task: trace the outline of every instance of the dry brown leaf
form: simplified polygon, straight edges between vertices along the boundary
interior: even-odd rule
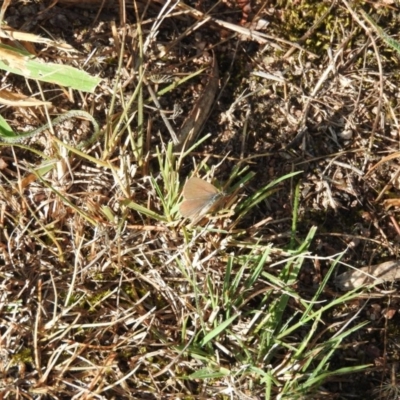
[[[389,320],[393,319],[397,312],[397,308],[391,307],[388,308],[383,311],[383,313],[384,317]]]
[[[51,106],[52,102],[46,102],[24,95],[24,94],[12,92],[6,89],[2,89],[0,92],[0,104],[11,106],[25,107],[40,106],[46,105],[47,106]]]
[[[19,185],[21,189],[25,189],[26,187],[32,183],[37,180],[37,175],[33,174],[29,174],[29,175],[20,180],[20,185]]]
[[[26,64],[29,59],[27,56],[22,56],[19,52],[8,49],[2,46],[0,48],[0,60],[4,62],[5,64],[10,66],[13,68],[20,70],[23,74],[24,76],[28,76],[31,74],[30,70],[26,68]]]
[[[351,290],[361,286],[373,284],[379,284],[387,281],[391,282],[400,278],[400,261],[390,261],[379,264],[360,268],[356,270],[351,270],[337,276],[334,283],[342,290]]]
[[[392,207],[400,206],[400,199],[387,199],[383,201],[384,206],[386,210],[387,210]]]
[[[8,166],[8,165],[4,160],[3,158],[0,158],[0,170],[3,170],[7,168]]]
[[[4,26],[0,32],[0,38],[11,39],[24,42],[37,43],[45,44],[67,52],[74,52],[78,53],[80,52],[68,44],[54,41],[37,35],[25,32],[15,30],[8,26]]]
[[[218,89],[219,72],[215,56],[213,53],[212,72],[208,83],[199,99],[194,106],[191,112],[184,122],[178,136],[179,142],[177,150],[181,149],[184,144],[187,149],[193,144],[208,116]]]

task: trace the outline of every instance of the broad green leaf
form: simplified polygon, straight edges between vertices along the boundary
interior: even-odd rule
[[[46,63],[36,58],[31,54],[24,50],[1,44],[0,47],[0,69],[28,78],[60,85],[87,92],[94,92],[95,87],[99,84],[101,78],[94,77],[83,71],[81,71],[73,67],[60,64]]]

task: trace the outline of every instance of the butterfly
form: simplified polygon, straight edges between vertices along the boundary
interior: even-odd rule
[[[195,220],[201,217],[211,210],[224,195],[224,193],[218,190],[216,187],[202,179],[195,177],[188,179],[184,187],[183,192],[184,201],[180,204],[179,211],[183,217]]]

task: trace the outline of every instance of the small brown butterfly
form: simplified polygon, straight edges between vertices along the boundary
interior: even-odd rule
[[[188,179],[184,187],[183,192],[184,201],[180,204],[179,210],[182,216],[194,220],[196,220],[204,215],[213,208],[216,204],[224,195],[224,193],[220,192],[216,187],[202,179],[195,177]]]

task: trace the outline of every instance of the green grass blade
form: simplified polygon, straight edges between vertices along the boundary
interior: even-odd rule
[[[228,326],[231,325],[234,320],[238,317],[239,317],[239,313],[229,318],[220,324],[219,324],[217,328],[214,329],[205,336],[200,343],[201,348],[202,347],[209,343],[211,340],[223,333]]]

